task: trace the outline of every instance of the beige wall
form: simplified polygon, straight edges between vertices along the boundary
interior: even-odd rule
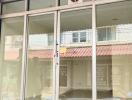
[[[91,88],[91,65],[89,60],[85,60],[81,59],[79,60],[75,60],[74,59],[73,64],[72,68],[73,66],[72,73],[72,80],[73,78],[72,83],[72,88],[75,89],[86,89]]]
[[[131,86],[132,82],[132,78],[131,80],[132,76],[132,63],[131,61],[132,57],[130,56],[117,56],[119,57],[113,56],[112,59],[112,80],[113,92],[113,96],[116,97],[132,97],[132,84]]]
[[[91,59],[85,58],[74,58],[66,60],[65,60],[62,62],[61,60],[61,64],[63,65],[67,65],[68,72],[67,76],[68,76],[67,80],[68,84],[67,88],[72,89],[89,89],[93,88],[91,86],[91,74],[92,76],[91,69],[92,71],[91,66]],[[110,90],[112,89],[111,74],[112,70],[111,69],[111,58],[109,57],[99,57],[97,60],[97,78],[100,78],[97,81],[97,86],[98,90]]]
[[[0,87],[1,91],[1,98],[3,99],[9,97],[10,99],[17,100],[19,98],[20,94],[21,77],[21,63],[18,61],[5,61],[2,63],[4,67],[1,68],[2,71],[0,75],[1,75],[1,80],[0,85],[1,83]]]
[[[48,95],[52,95],[52,88],[53,90],[52,85],[53,78],[52,74],[53,76],[52,63],[49,61],[43,61],[39,59],[35,58],[37,59],[33,59],[29,61],[28,72],[27,87],[27,98],[32,97],[39,96],[43,97],[41,96],[45,95],[43,96]]]

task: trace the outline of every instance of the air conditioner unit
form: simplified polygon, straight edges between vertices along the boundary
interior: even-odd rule
[[[79,3],[83,2],[83,0],[68,0],[68,4],[72,4]]]

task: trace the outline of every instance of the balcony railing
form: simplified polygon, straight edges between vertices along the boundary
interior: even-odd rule
[[[123,25],[118,25],[108,26],[98,27],[97,30],[97,43],[106,42],[108,43],[117,42],[115,43],[120,42],[132,42],[132,24],[121,24]],[[87,30],[72,31],[68,31],[61,33],[61,44],[64,45],[70,45],[74,44],[78,45],[81,44],[85,44],[85,43],[87,44],[92,42],[92,29],[85,29]]]
[[[123,24],[121,25],[108,26],[98,27],[97,30],[97,43],[110,44],[115,43],[132,43],[132,24]],[[83,43],[83,46],[90,44],[91,44],[92,40],[92,29],[85,29],[87,30],[70,31],[66,31],[61,33],[61,45],[70,46],[82,46]],[[29,48],[32,49],[36,49],[51,48],[49,47],[53,46],[54,39],[53,35],[54,34],[50,35],[46,33],[44,34],[30,35],[29,38]],[[21,36],[16,35],[16,36],[7,36],[6,38],[8,37],[8,41],[6,40],[6,47],[9,48],[16,48],[22,45],[22,41]],[[17,42],[18,44],[15,43]],[[13,44],[10,44],[11,43]]]

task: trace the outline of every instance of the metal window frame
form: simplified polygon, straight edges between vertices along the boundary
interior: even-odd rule
[[[22,57],[22,64],[21,79],[21,83],[20,96],[20,100],[25,100],[26,90],[26,84],[27,80],[26,82],[27,77],[27,73],[28,69],[27,64],[28,66],[28,15],[25,14],[24,17],[24,27],[23,31],[24,29],[23,38],[23,42]],[[25,11],[29,10],[28,9],[28,0],[25,0]]]
[[[96,77],[97,79],[96,74],[96,65],[97,67],[96,62],[96,8],[95,1],[93,0],[92,11],[92,100],[97,100],[97,84],[96,80],[97,82]]]
[[[53,52],[54,50],[53,59],[53,96],[52,100],[57,100],[55,99],[56,97],[56,65],[57,61],[56,63],[57,59],[57,53],[56,55],[57,49],[57,22],[58,14],[56,10],[54,13],[54,48]]]
[[[54,12],[54,35],[55,33],[54,42],[54,52],[53,67],[54,65],[53,74],[54,74],[53,79],[53,83],[54,93],[53,100],[59,100],[59,74],[60,58],[59,54],[60,46],[60,39],[57,37],[60,37],[60,13],[67,11],[77,10],[86,9],[87,7],[91,7],[92,9],[92,29],[93,33],[92,38],[92,100],[96,100],[97,99],[97,95],[96,78],[96,40],[96,6],[99,5],[111,3],[116,3],[124,1],[128,1],[126,0],[94,0],[78,4],[73,5],[69,5],[59,6],[59,2],[60,1],[56,0],[56,6],[51,8],[47,8],[35,10],[32,10],[28,11],[29,9],[29,1],[27,0],[25,0],[25,11],[21,12],[8,14],[4,14],[0,16],[0,19],[3,19],[15,17],[24,16],[24,35],[23,46],[22,63],[22,68],[21,81],[21,85],[20,100],[25,100],[26,88],[27,70],[27,65],[28,59],[27,61],[28,50],[27,52],[28,44],[28,17],[33,15],[35,16],[43,14],[47,14],[50,12]],[[1,4],[1,13],[2,11],[2,2]]]
[[[27,52],[28,46],[28,34],[27,30],[28,24],[28,17],[26,14],[24,17],[24,30],[23,39],[23,43],[22,58],[22,64],[21,79],[21,83],[20,96],[20,100],[25,100],[25,97],[24,99],[26,92],[25,94],[26,90],[26,84],[27,70],[28,60],[27,55],[28,57],[28,50]]]
[[[57,19],[56,27],[57,28],[56,31],[57,31],[56,36],[57,37],[56,40],[56,73],[55,71],[56,75],[55,73],[56,77],[55,84],[56,84],[55,88],[56,86],[55,90],[56,94],[54,100],[59,100],[59,76],[60,72],[59,74],[60,70],[60,53],[59,55],[60,49],[60,11],[58,11],[56,12],[57,16],[57,17],[56,21]]]
[[[58,11],[74,8],[76,8],[88,6],[92,6],[93,2],[91,1],[87,1],[89,2],[78,3],[80,4],[71,5],[57,6],[49,8],[46,8],[34,10],[26,11],[14,13],[6,14],[1,15],[0,18],[4,18],[13,17],[22,16],[31,14],[40,13],[49,12]],[[104,4],[117,2],[126,1],[128,0],[97,0],[96,2],[95,0],[95,5],[99,5]]]
[[[3,62],[3,58],[2,58],[4,55],[4,47],[5,47],[3,42],[5,41],[5,38],[2,38],[6,35],[4,34],[0,34],[0,44],[1,42],[0,49],[0,54],[1,52],[0,57],[0,63],[2,66]],[[1,23],[0,28],[2,29],[3,24],[2,26],[2,20],[0,18],[0,25]],[[1,98],[1,87],[3,86],[0,86],[0,100]],[[0,75],[1,77],[3,73],[0,73]],[[0,83],[1,85],[1,80],[2,80],[0,77]],[[2,33],[2,30],[0,30],[0,33]],[[0,66],[0,71],[2,69]]]

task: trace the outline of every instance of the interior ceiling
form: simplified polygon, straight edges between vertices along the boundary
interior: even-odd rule
[[[14,35],[19,34],[21,34],[22,36],[23,32],[24,22],[24,17],[19,17],[15,18],[11,18],[5,19],[1,22],[3,22],[2,25],[2,32],[5,32],[6,35],[11,35],[16,34]]]
[[[115,3],[103,5],[97,6],[97,25],[98,27],[103,26],[107,26],[111,25],[120,24],[132,23],[132,0],[131,1],[127,1],[118,3]],[[92,27],[92,11],[91,9],[88,9],[84,10],[74,11],[61,13],[61,31],[65,31],[78,30],[90,28]],[[32,25],[36,26],[35,27],[39,26],[39,29],[45,31],[42,29],[48,29],[44,32],[48,31],[50,32],[52,28],[52,32],[54,27],[53,23],[54,23],[53,15],[45,15],[43,16],[39,16],[35,17],[30,20]],[[18,32],[22,26],[21,25],[23,24],[19,24],[19,20],[16,20],[15,23],[11,21],[8,21],[8,23],[9,23],[15,27],[15,31],[17,28]],[[35,29],[34,30],[35,32]]]
[[[100,26],[112,25],[121,24],[132,23],[132,0],[123,2],[117,3],[115,3],[104,5],[97,6],[97,24],[98,28]]]
[[[50,15],[45,15],[30,17],[29,20],[30,24],[29,22],[30,33],[49,33],[54,31],[54,15],[52,14],[48,14]]]
[[[55,0],[31,0],[30,5],[30,9],[34,9],[46,7],[51,7],[55,6]]]

